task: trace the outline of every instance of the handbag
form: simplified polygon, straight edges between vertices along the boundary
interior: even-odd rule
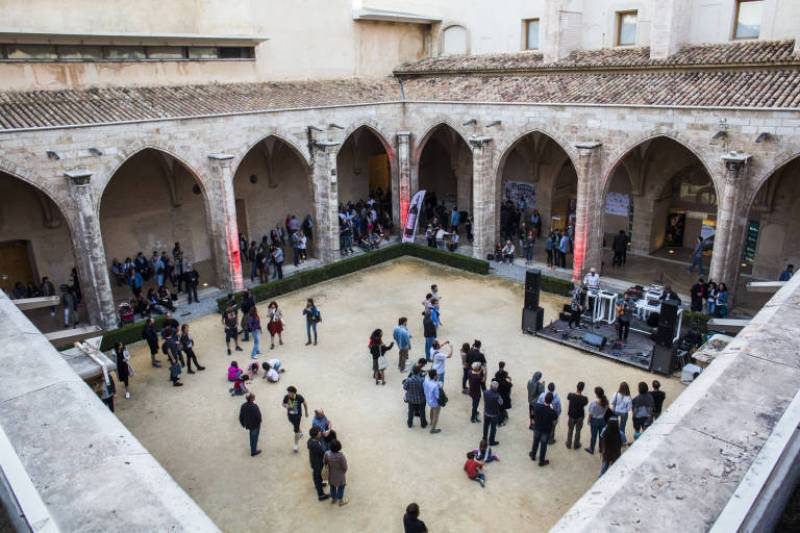
[[[386,355],[382,355],[377,358],[377,365],[379,370],[384,370],[388,367],[388,363]]]
[[[444,407],[448,403],[449,399],[444,390],[441,386],[439,389],[439,394],[438,403],[440,407]]]

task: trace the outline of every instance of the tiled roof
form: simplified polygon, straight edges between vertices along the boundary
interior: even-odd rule
[[[287,108],[297,108],[385,102],[400,100],[398,81],[391,79],[366,80],[360,79],[322,81],[251,83],[125,88],[101,88],[95,89],[18,92],[0,92],[0,130],[97,124],[115,122],[191,117]]]
[[[541,73],[525,75],[452,75],[417,77],[404,81],[404,90],[407,101],[516,102],[688,106],[800,108],[800,69],[762,69],[758,70],[685,71],[556,73]]]
[[[413,75],[427,75],[439,73],[462,73],[534,71],[646,68],[721,66],[764,65],[800,65],[800,59],[793,54],[794,40],[776,41],[752,41],[684,47],[677,53],[663,60],[650,60],[650,47],[614,48],[573,51],[565,58],[553,63],[545,64],[541,53],[529,51],[503,54],[491,54],[467,56],[446,56],[424,59],[415,63],[403,65],[394,72],[403,77]]]

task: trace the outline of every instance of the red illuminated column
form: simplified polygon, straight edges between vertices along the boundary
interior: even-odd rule
[[[593,267],[601,272],[602,250],[602,237],[603,233],[602,224],[603,211],[600,200],[601,166],[600,152],[603,144],[596,142],[584,142],[575,144],[578,153],[576,168],[578,180],[574,245],[573,270],[573,282],[579,282],[587,271]]]
[[[393,200],[395,211],[395,217],[397,217],[399,211],[399,219],[395,220],[395,225],[400,228],[405,227],[408,208],[411,197],[411,187],[410,132],[398,132],[396,137],[397,147],[397,170],[398,168],[397,192]]]
[[[211,235],[214,248],[214,254],[218,280],[220,287],[225,290],[236,291],[243,289],[242,266],[239,245],[239,235],[236,214],[233,180],[233,174],[231,166],[233,155],[215,153],[208,156],[211,181],[210,212]]]
[[[472,149],[473,161],[473,194],[472,203],[474,240],[473,245],[473,257],[484,259],[493,250],[496,231],[496,218],[495,214],[496,202],[496,184],[493,161],[494,146],[492,137],[480,136],[473,136],[469,140]]]

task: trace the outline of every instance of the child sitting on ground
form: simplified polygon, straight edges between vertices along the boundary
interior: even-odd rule
[[[264,377],[268,382],[275,383],[279,381],[280,377],[280,373],[282,373],[286,370],[281,367],[281,361],[278,359],[271,359],[262,363],[262,367],[265,372]]]
[[[467,455],[467,460],[464,465],[464,469],[467,474],[468,478],[479,483],[483,489],[485,486],[485,476],[482,470],[484,463],[478,460],[473,452],[469,452]]]
[[[242,374],[242,370],[239,367],[237,361],[232,361],[228,369],[227,378],[229,382],[233,382],[237,380],[238,377]]]
[[[486,440],[481,440],[478,449],[471,450],[477,460],[484,463],[489,463],[495,461],[499,461],[499,457],[495,454],[493,452],[492,448],[488,446]]]
[[[245,382],[250,378],[246,373],[241,373],[234,383],[233,388],[229,389],[229,391],[232,396],[243,395],[249,393]]]
[[[248,375],[251,380],[256,376],[258,375],[259,370],[259,366],[257,362],[254,362],[249,365],[248,370]]]

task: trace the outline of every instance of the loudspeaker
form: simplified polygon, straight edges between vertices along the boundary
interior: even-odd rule
[[[522,314],[522,328],[523,332],[532,334],[542,329],[543,328],[544,314],[544,308],[529,309],[525,307]]]
[[[668,327],[674,329],[677,324],[678,302],[674,300],[664,300],[661,304],[658,326],[661,327]]]
[[[560,320],[564,322],[569,322],[571,318],[571,313],[565,312],[564,313],[563,311],[559,313],[559,320]]]
[[[664,326],[659,326],[653,338],[656,343],[657,344],[671,349],[673,340],[675,333],[673,328]]]
[[[649,314],[647,319],[646,322],[648,326],[652,328],[656,328],[658,326],[659,322],[659,317],[660,317],[659,313],[654,312]]]
[[[650,364],[650,371],[664,375],[671,375],[672,355],[672,350],[666,347],[655,345]]]
[[[526,309],[534,310],[539,308],[539,299],[541,275],[541,271],[537,269],[527,270],[526,274],[525,293],[525,298],[524,305]]]
[[[582,342],[591,346],[595,347],[600,350],[604,348],[607,342],[607,337],[593,333],[587,331],[582,338]]]

